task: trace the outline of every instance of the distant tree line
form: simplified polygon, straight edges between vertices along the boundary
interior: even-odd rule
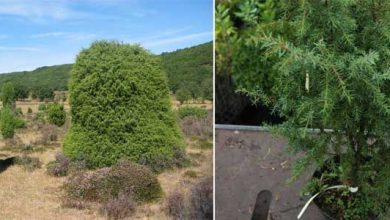
[[[185,97],[186,101],[191,98],[196,99],[203,99],[212,100],[213,96],[213,85],[212,80],[213,72],[213,46],[211,42],[167,53],[163,53],[160,55],[162,60],[163,66],[168,76],[170,90],[181,98]]]
[[[184,101],[191,99],[204,99],[211,100],[213,96],[213,85],[212,81],[213,69],[213,47],[211,42],[196,46],[158,55],[161,59],[163,68],[167,74],[170,89],[174,94],[178,93],[180,97],[185,99]],[[11,82],[14,86],[15,90],[15,99],[20,100],[27,99],[30,95],[34,99],[45,100],[54,98],[54,91],[63,91],[68,90],[68,81],[73,64],[65,64],[47,67],[41,67],[33,71],[15,72],[4,74],[0,74],[0,87],[7,82]]]
[[[63,64],[65,65],[60,65],[48,67],[42,67],[32,71],[16,72],[5,74],[0,74],[0,86],[4,85],[5,83],[10,82],[14,85],[15,98],[18,100],[22,100],[28,98],[30,94],[34,99],[46,100],[45,99],[54,99],[54,91],[58,91],[67,90],[67,87],[70,71],[72,67],[72,64]]]

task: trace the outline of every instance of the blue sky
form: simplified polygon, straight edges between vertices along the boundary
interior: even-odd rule
[[[117,40],[127,43],[139,43],[152,52],[157,54],[199,44],[212,40],[212,17],[213,9],[212,0],[0,0],[0,73],[15,71],[31,70],[41,66],[68,63],[73,63],[77,54],[81,49],[89,46],[93,41],[102,39]]]

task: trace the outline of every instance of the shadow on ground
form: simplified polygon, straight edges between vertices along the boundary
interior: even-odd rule
[[[1,173],[8,169],[8,167],[14,164],[14,161],[15,157],[9,157],[11,158],[1,159],[0,160],[0,173]]]

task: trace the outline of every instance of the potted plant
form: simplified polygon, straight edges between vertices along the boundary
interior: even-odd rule
[[[275,20],[258,25],[242,43],[246,48],[252,48],[251,65],[258,64],[257,72],[248,72],[248,74],[264,74],[264,78],[271,84],[269,90],[252,84],[260,84],[265,82],[255,82],[250,85],[241,82],[241,89],[256,100],[264,102],[273,107],[273,110],[286,119],[283,124],[273,127],[275,132],[288,138],[290,150],[296,153],[303,152],[304,156],[294,165],[292,180],[314,163],[318,169],[305,190],[313,195],[320,192],[316,200],[318,205],[332,219],[384,219],[390,200],[390,24],[390,2],[371,0],[307,0],[297,1],[282,1],[280,11]],[[311,128],[316,128],[315,132],[309,132]],[[341,187],[328,188],[336,185]]]

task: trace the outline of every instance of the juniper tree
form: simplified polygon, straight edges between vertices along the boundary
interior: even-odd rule
[[[175,120],[175,116],[171,108],[171,103],[166,76],[162,70],[158,57],[154,56],[144,49],[137,45],[130,45],[108,41],[99,41],[92,44],[91,47],[80,52],[72,69],[69,87],[72,126],[64,141],[64,153],[72,159],[85,159],[89,167],[101,167],[113,165],[122,159],[128,159],[138,163],[145,164],[156,170],[172,166],[180,162],[184,145],[181,134]]]
[[[7,107],[6,106],[13,108],[15,107],[15,90],[13,84],[10,82],[6,82],[8,83],[4,83],[2,87],[2,99],[3,107]]]
[[[282,2],[281,12],[275,21],[261,23],[245,40],[244,46],[252,49],[251,65],[260,71],[249,70],[247,74],[253,74],[256,80],[250,81],[249,77],[241,82],[241,87],[256,100],[261,100],[271,106],[277,113],[286,118],[286,122],[274,130],[288,138],[290,149],[294,152],[304,152],[305,156],[295,164],[293,179],[313,163],[320,167],[330,158],[339,158],[341,163],[332,163],[329,173],[323,173],[323,180],[336,177],[339,184],[359,187],[358,193],[348,196],[348,200],[338,205],[343,209],[342,219],[368,219],[371,214],[384,218],[384,213],[390,201],[390,66],[390,2],[377,0],[291,0]],[[319,128],[318,134],[312,135],[307,132],[307,128]],[[272,84],[267,87],[257,86],[263,84],[265,80]]]

